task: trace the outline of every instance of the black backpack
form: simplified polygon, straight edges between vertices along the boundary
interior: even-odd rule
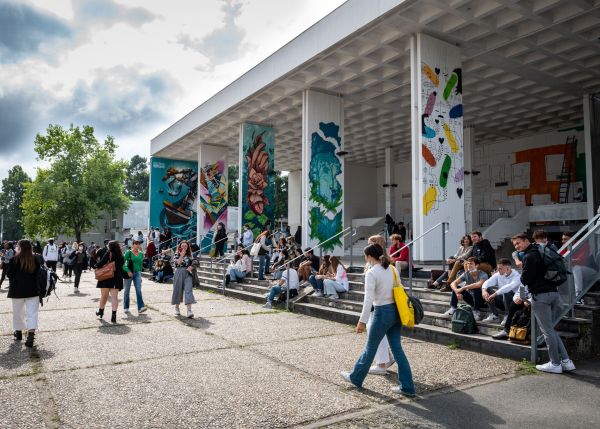
[[[458,307],[453,314],[451,323],[452,327],[452,331],[456,333],[469,334],[474,334],[478,332],[475,319],[473,314],[473,310],[471,306],[463,304],[458,306]]]
[[[424,316],[424,310],[421,302],[418,298],[410,296],[409,297],[409,305],[413,307],[414,311],[414,324],[417,325],[423,320]]]
[[[50,272],[42,262],[38,267],[36,278],[40,303],[43,307],[43,298],[49,297],[53,292],[56,294],[55,290],[56,288],[56,281],[58,277],[54,272]]]
[[[558,253],[554,247],[549,245],[539,246],[541,245],[536,245],[538,251],[542,259],[544,265],[546,269],[545,278],[550,285],[557,287],[561,285],[567,280],[567,275],[571,273],[566,269],[566,263],[564,257]]]

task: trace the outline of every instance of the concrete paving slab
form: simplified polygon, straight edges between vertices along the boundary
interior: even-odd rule
[[[30,358],[30,350],[24,346],[24,341],[14,341],[12,335],[8,336],[0,336],[0,379],[12,377],[19,375],[30,374],[34,371]]]
[[[55,396],[59,417],[66,426],[79,427],[83,421],[88,428],[122,428],[141,427],[164,428],[266,428],[283,427],[366,407],[368,403],[362,398],[347,394],[335,386],[272,362],[246,350],[229,349],[113,366],[108,371],[106,367],[47,374],[49,385]],[[89,416],[99,416],[95,420]]]
[[[0,412],[0,427],[9,429],[42,428],[47,427],[42,416],[42,408],[40,403],[38,391],[30,377],[21,377],[16,379],[0,380],[0,398],[2,398],[2,412]]]
[[[209,297],[205,298],[196,296],[197,303],[193,305],[193,311],[196,317],[202,317],[206,318],[217,317],[230,316],[249,315],[259,313],[273,313],[274,310],[265,309],[260,305],[244,301],[228,299],[222,299]],[[169,302],[151,303],[147,304],[152,308],[170,316],[174,314],[174,307]],[[185,307],[183,304],[180,308],[183,310]]]

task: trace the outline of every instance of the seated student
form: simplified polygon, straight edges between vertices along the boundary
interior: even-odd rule
[[[309,280],[315,291],[314,295],[312,296],[321,297],[324,295],[324,279],[332,273],[331,268],[329,255],[323,255],[323,261],[320,266],[318,272],[315,274],[310,275]]]
[[[316,273],[319,269],[320,262],[319,257],[315,256],[312,248],[308,247],[300,260],[298,272],[299,278],[302,281],[308,281],[311,274]]]
[[[459,247],[457,251],[454,255],[447,259],[449,269],[446,271],[434,281],[430,283],[428,281],[428,288],[440,288],[445,280],[449,279],[451,275],[453,269],[456,263],[458,268],[462,268],[464,262],[467,258],[471,256],[472,246],[473,244],[471,240],[470,235],[466,235],[461,238]],[[454,272],[454,276],[452,279],[453,282],[458,271],[458,269]]]
[[[500,321],[496,304],[497,300],[503,300],[505,315],[501,323],[502,327],[506,323],[510,306],[513,301],[513,297],[521,285],[520,278],[520,273],[512,269],[512,265],[509,259],[503,258],[498,261],[497,271],[487,280],[483,283],[482,290],[483,299],[488,303],[491,313],[487,318],[482,321],[487,322],[496,322]]]
[[[236,265],[236,261],[234,259],[234,264],[230,265],[227,269],[226,278],[226,286],[232,281],[240,283],[241,281],[252,273],[252,261],[247,250],[246,249],[240,250],[236,253],[236,257],[238,257],[240,263]]]
[[[271,272],[273,275],[273,280],[277,280],[281,278],[282,270],[287,268],[287,264],[291,259],[287,249],[282,249],[280,253],[281,253],[280,257],[277,262],[271,265]]]
[[[579,248],[573,251],[573,255],[571,256],[573,277],[575,290],[575,296],[580,298],[575,302],[581,305],[585,304],[582,295],[584,287],[590,284],[590,283],[598,278],[598,272],[596,269],[596,264],[590,250],[589,243],[584,243]],[[571,231],[565,231],[562,235],[562,241],[563,245],[571,239],[575,234]],[[569,248],[567,247],[560,252],[564,256],[568,256]],[[574,246],[577,242],[576,240],[572,242]]]
[[[530,299],[527,287],[522,285],[521,285],[515,293],[509,307],[508,313],[506,317],[506,322],[503,327],[503,330],[496,334],[491,337],[498,340],[505,340],[509,338],[509,334],[512,324],[512,320],[514,316],[517,311],[524,308],[529,307],[530,303],[529,299]]]
[[[463,300],[473,308],[473,314],[476,321],[481,321],[481,316],[480,309],[485,304],[483,300],[481,288],[483,284],[488,278],[487,274],[479,269],[480,263],[476,257],[469,257],[464,264],[465,272],[451,283],[452,295],[450,305],[450,309],[443,314],[452,316],[457,307],[459,300]]]
[[[405,243],[402,241],[402,237],[398,234],[394,234],[390,237],[392,243],[389,250],[389,254],[391,258],[392,263],[394,263],[396,268],[398,272],[408,270],[409,262],[409,247],[404,247]],[[397,251],[402,248],[404,248],[400,251]]]
[[[272,308],[273,302],[276,297],[283,292],[285,292],[286,288],[289,288],[290,292],[295,289],[297,295],[299,283],[298,275],[296,269],[290,268],[283,271],[280,279],[272,282],[267,299],[267,303],[262,307],[268,309]],[[289,282],[288,279],[288,271],[289,273]]]
[[[282,250],[284,250],[286,246],[285,239],[284,237],[281,237],[278,241],[276,245],[274,247],[271,262],[273,264],[279,261],[282,256]]]
[[[156,263],[162,262],[159,269],[155,271],[155,277],[157,282],[160,283],[166,282],[172,280],[174,276],[173,268],[168,260],[159,259]]]
[[[226,270],[226,285],[229,284],[232,277],[237,281],[238,276],[245,276],[245,266],[240,255],[241,252],[234,255],[234,258],[229,265]],[[232,274],[233,270],[236,272]]]
[[[483,238],[482,233],[478,231],[474,231],[470,234],[473,245],[471,255],[480,261],[480,270],[485,272],[489,277],[496,268],[496,260],[495,251],[488,240]]]
[[[334,272],[324,279],[324,295],[330,299],[335,300],[339,298],[338,292],[346,293],[349,289],[349,284],[345,267],[341,262],[338,257],[332,255],[330,259],[332,272]]]

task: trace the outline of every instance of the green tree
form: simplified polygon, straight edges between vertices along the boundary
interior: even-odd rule
[[[134,155],[131,159],[127,168],[125,183],[125,193],[131,200],[140,201],[148,201],[149,197],[149,172],[147,162],[147,158],[138,155]]]
[[[288,214],[288,175],[283,175],[281,171],[275,171],[275,178],[274,209],[274,213],[275,219],[287,218]]]
[[[2,191],[0,194],[0,213],[4,218],[4,237],[9,239],[16,240],[24,237],[23,222],[23,212],[22,207],[23,197],[25,190],[25,184],[31,182],[31,179],[19,164],[8,171],[8,176],[2,180]]]
[[[74,234],[79,242],[82,233],[94,225],[100,211],[124,210],[128,207],[129,201],[123,190],[127,162],[115,160],[115,144],[113,138],[109,136],[101,143],[95,138],[93,127],[84,125],[82,129],[72,126],[67,130],[58,125],[49,125],[45,136],[37,134],[34,147],[39,159],[51,163],[49,168],[39,168],[35,180],[27,185],[23,201],[24,223],[25,232],[30,236],[68,234]]]
[[[236,165],[229,165],[228,168],[228,206],[235,207],[239,206],[238,205],[239,181],[239,167]]]

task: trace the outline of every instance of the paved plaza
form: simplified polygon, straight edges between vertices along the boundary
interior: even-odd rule
[[[396,380],[395,365],[389,377],[369,376],[362,391],[346,385],[338,376],[338,370],[350,369],[366,341],[366,335],[356,335],[350,326],[277,310],[265,310],[258,305],[196,290],[195,319],[175,318],[170,304],[171,286],[144,280],[143,289],[149,312],[138,316],[134,304],[130,316],[119,309],[117,324],[111,324],[109,306],[104,321],[95,317],[99,294],[91,273],[85,273],[79,295],[72,294],[72,283],[58,283],[58,297],[51,297],[40,313],[40,329],[36,337],[36,346],[32,352],[11,337],[11,304],[3,288],[0,294],[0,395],[4,409],[0,414],[0,427],[5,428],[161,428],[338,427],[437,427],[431,417],[436,412],[419,413],[420,405],[453,391],[477,388],[508,379],[529,379],[538,377],[520,377],[520,365],[515,362],[405,338],[403,344],[412,367],[419,397],[411,402],[389,392]]]

